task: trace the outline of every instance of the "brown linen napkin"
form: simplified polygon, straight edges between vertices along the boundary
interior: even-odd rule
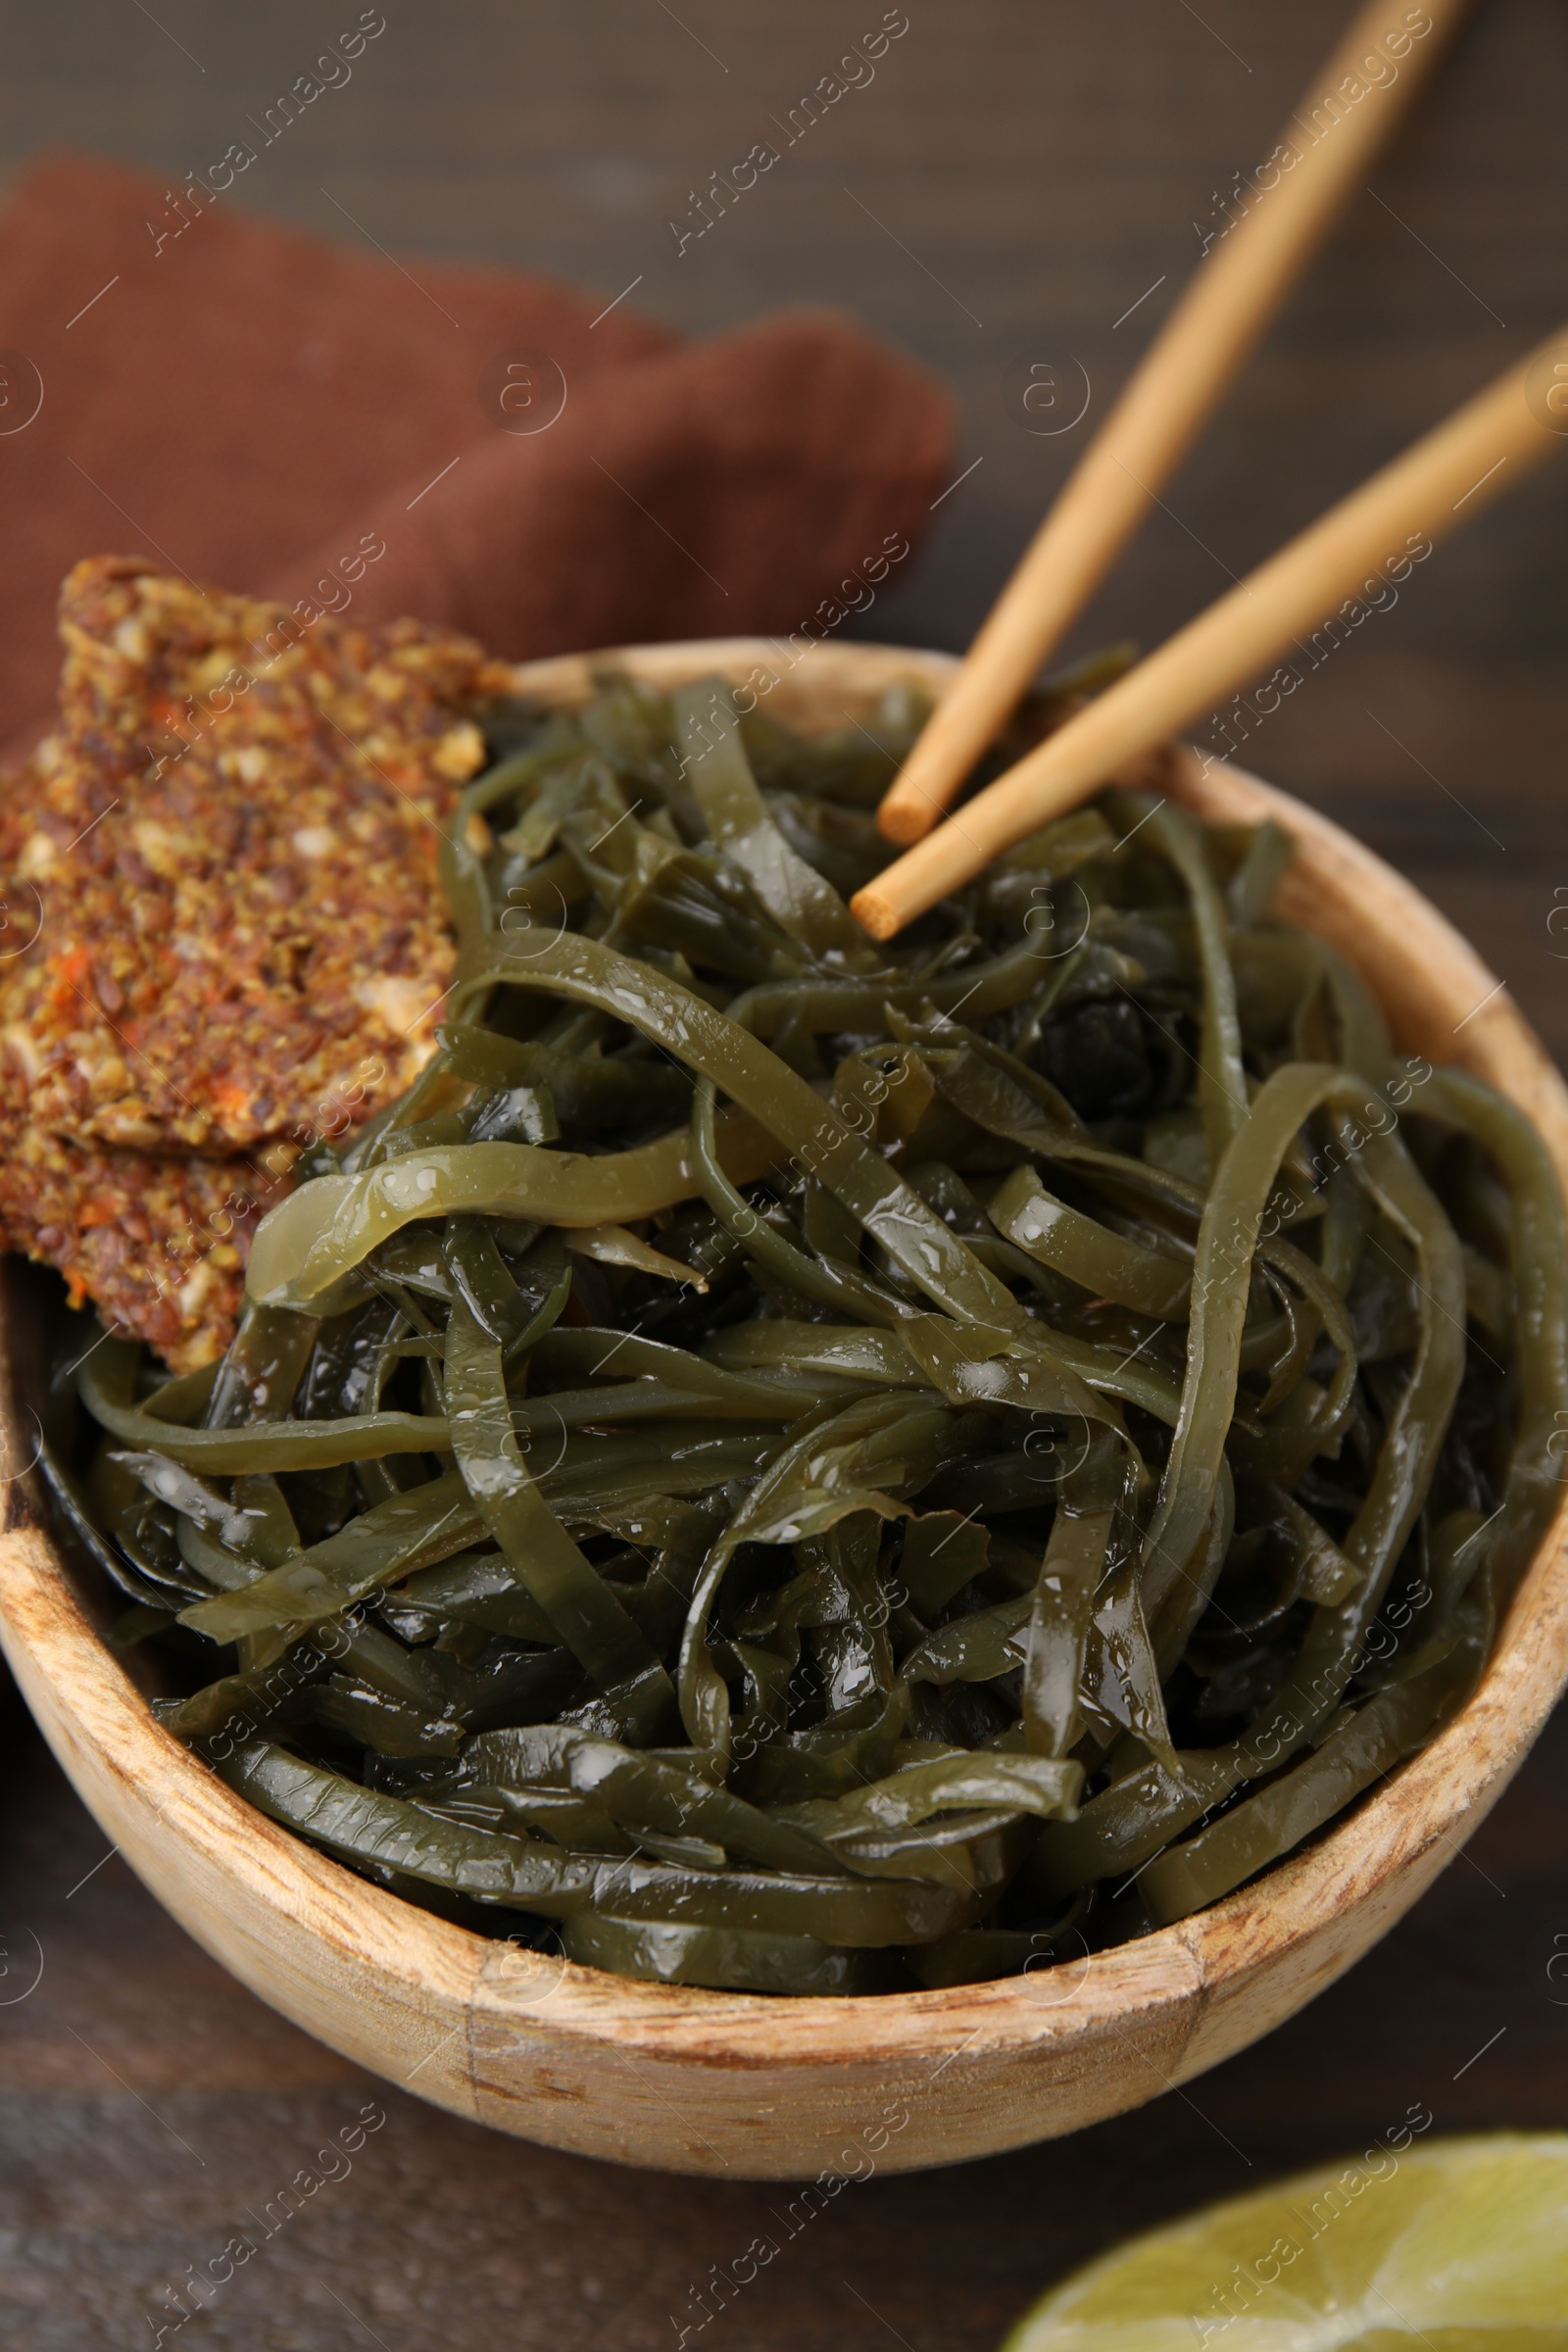
[[[72,563],[103,548],[143,551],[195,581],[333,607],[372,621],[405,612],[470,631],[513,659],[638,639],[800,627],[850,572],[915,538],[950,464],[952,404],[925,372],[841,316],[797,312],[699,344],[683,344],[654,320],[541,278],[363,256],[119,166],[57,155],[26,169],[0,219],[0,462],[8,560],[0,580],[0,735],[29,741],[47,721],[58,663],[53,603]]]

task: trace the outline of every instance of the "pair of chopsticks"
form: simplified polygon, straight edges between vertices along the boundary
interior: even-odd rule
[[[1371,0],[1324,68],[1269,161],[1276,175],[1206,260],[1041,527],[878,812],[883,834],[911,848],[855,898],[852,911],[875,938],[886,939],[980,872],[999,853],[1086,796],[1131,759],[1218,705],[1343,606],[1468,519],[1568,436],[1568,327],[1539,347],[1232,589],[946,822],[936,822],[1155,498],[1332,220],[1337,208],[1415,94],[1467,0],[1427,0],[1423,10]]]

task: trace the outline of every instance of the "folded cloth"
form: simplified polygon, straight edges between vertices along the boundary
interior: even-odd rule
[[[8,561],[0,582],[0,734],[24,745],[47,723],[58,660],[53,606],[61,575],[85,553],[140,549],[189,579],[378,622],[404,613],[472,631],[496,654],[515,659],[646,638],[805,627],[852,572],[913,542],[949,468],[953,418],[948,395],[923,370],[841,316],[792,313],[694,345],[635,312],[538,277],[366,257],[240,212],[233,197],[82,158],[56,155],[28,167],[0,217],[0,489],[8,523]]]

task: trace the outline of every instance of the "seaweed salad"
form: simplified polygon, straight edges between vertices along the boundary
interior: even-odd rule
[[[257,1807],[375,1882],[457,1920],[625,1975],[783,1994],[887,1991],[1009,1976],[1150,1932],[1234,1889],[1328,1824],[1464,1704],[1555,1501],[1568,1392],[1563,1212],[1545,1152],[1523,1116],[1473,1077],[1396,1054],[1367,987],[1333,949],[1268,914],[1291,846],[1279,828],[1205,828],[1157,792],[1115,789],[1028,838],[887,949],[869,942],[845,903],[887,859],[872,812],[924,715],[904,688],[837,734],[803,740],[712,678],[665,696],[611,675],[572,712],[500,707],[442,856],[462,958],[435,1053],[402,1100],[353,1138],[313,1144],[255,1238],[238,1336],[218,1365],[171,1379],[133,1343],[62,1311],[45,1428],[57,1514],[130,1602],[113,1638],[162,1650],[162,1721]]]

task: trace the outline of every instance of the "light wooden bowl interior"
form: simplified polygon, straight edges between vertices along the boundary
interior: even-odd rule
[[[0,1639],[55,1753],[106,1834],[187,1931],[263,1999],[356,2061],[465,2116],[559,2147],[662,2170],[756,2178],[910,2169],[962,2160],[1071,2132],[1188,2081],[1277,2026],[1350,1966],[1414,1902],[1506,1787],[1568,1677],[1568,1507],[1561,1510],[1508,1616],[1480,1690],[1449,1728],[1329,1834],[1250,1886],[1146,1939],[1025,1980],[869,1998],[778,1999],[633,1983],[472,1936],[371,1886],[255,1812],[156,1723],[132,1678],[97,1637],[106,1601],[73,1587],[25,1472],[33,1426],[23,1403],[9,1403],[0,1562]],[[1472,951],[1411,886],[1319,815],[1242,773],[1193,765],[1179,792],[1203,816],[1233,821],[1275,815],[1299,844],[1278,911],[1330,939],[1360,967],[1382,998],[1402,1047],[1482,1074],[1531,1114],[1568,1186],[1568,1096],[1537,1041]],[[813,731],[863,715],[894,680],[936,686],[953,671],[947,657],[858,645],[797,649],[741,639],[536,662],[518,672],[521,688],[557,704],[581,699],[593,669],[611,662],[662,685],[706,674],[777,673],[763,709]],[[37,1366],[36,1320],[22,1284],[0,1319],[0,1389],[24,1397]]]

